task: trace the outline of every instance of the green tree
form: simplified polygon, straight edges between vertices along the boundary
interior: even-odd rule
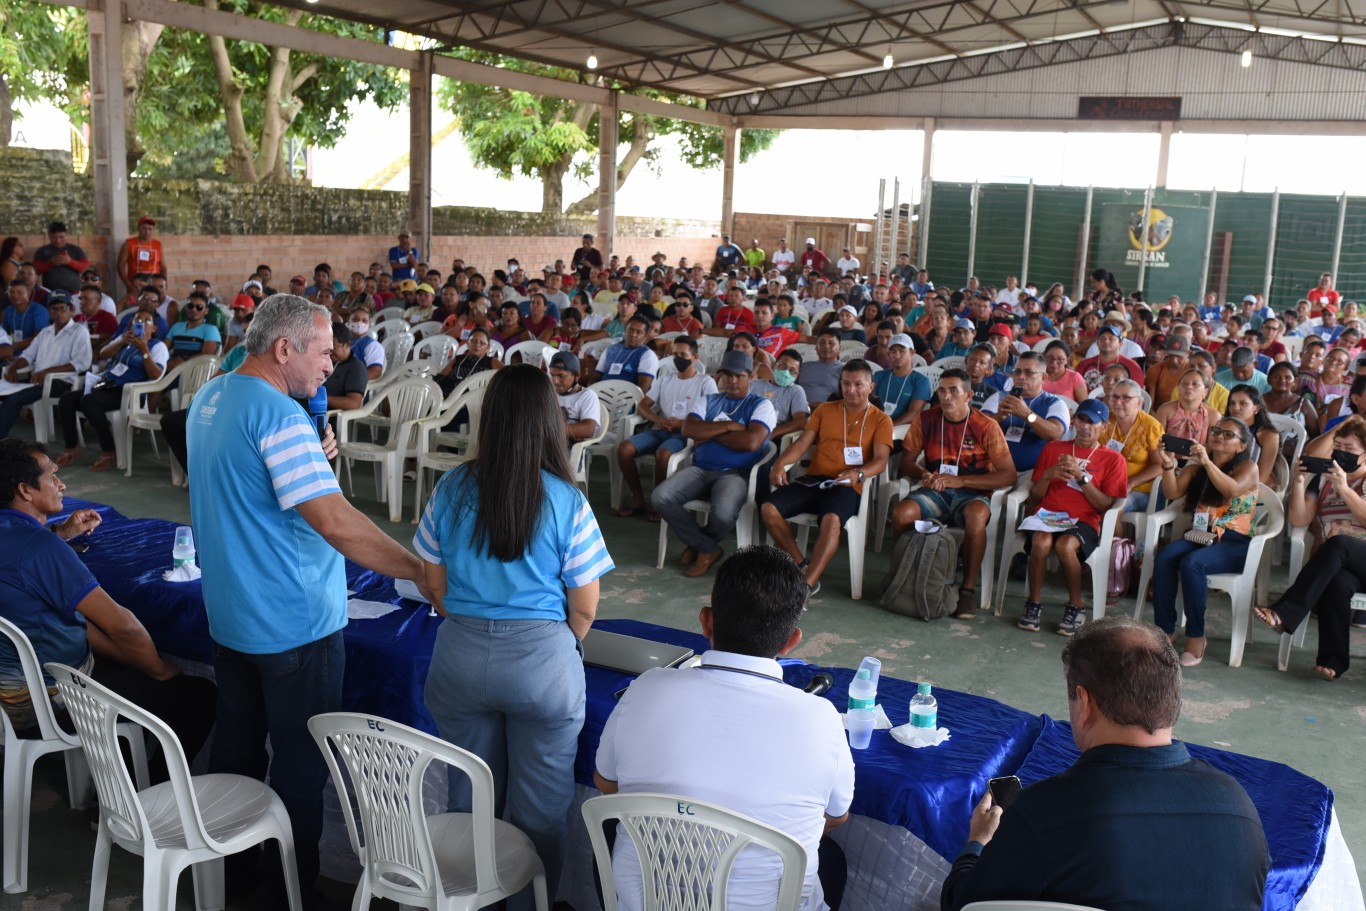
[[[438,87],[439,102],[457,116],[463,140],[476,161],[507,179],[517,174],[541,180],[543,213],[564,213],[564,179],[571,171],[588,180],[596,175],[599,129],[598,106],[476,83],[442,80]],[[722,129],[678,120],[622,111],[618,119],[618,140],[628,148],[619,154],[615,186],[619,190],[638,164],[656,167],[661,141],[673,142],[690,165],[704,170],[722,162],[723,140]],[[462,48],[452,56],[493,66],[571,81],[581,78],[577,72]],[[740,156],[743,162],[770,146],[777,133],[769,130],[742,130]],[[567,206],[570,214],[588,214],[597,209],[597,189]],[[701,107],[699,99],[649,90],[640,94],[682,105]]]
[[[84,45],[84,14],[77,9],[22,0],[0,0],[0,147],[8,146],[13,136],[14,108],[18,103],[50,102],[67,110],[78,99],[87,80]],[[74,21],[80,21],[79,29],[71,28]]]

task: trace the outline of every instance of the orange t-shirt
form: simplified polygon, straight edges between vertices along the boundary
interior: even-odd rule
[[[129,257],[128,262],[128,268],[130,273],[135,276],[141,273],[152,274],[159,274],[163,272],[163,264],[164,260],[162,246],[159,240],[153,239],[144,243],[135,236],[129,239],[128,244]]]
[[[820,403],[811,412],[806,429],[816,432],[817,440],[808,473],[813,476],[834,477],[847,468],[858,466],[847,464],[844,457],[844,447],[858,446],[862,449],[864,465],[873,459],[875,445],[882,444],[890,449],[893,444],[893,421],[883,410],[871,406],[853,415],[846,414],[843,401]],[[861,485],[855,484],[852,489],[861,493]]]

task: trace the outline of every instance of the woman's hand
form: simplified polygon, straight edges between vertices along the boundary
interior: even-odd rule
[[[1197,462],[1203,467],[1208,468],[1213,464],[1209,457],[1207,449],[1202,444],[1192,441],[1191,458]]]
[[[1175,456],[1166,449],[1164,440],[1159,442],[1159,457],[1164,470],[1174,470],[1178,462]]]
[[[1326,474],[1328,479],[1340,493],[1349,487],[1350,483],[1345,472],[1340,464],[1333,460]]]

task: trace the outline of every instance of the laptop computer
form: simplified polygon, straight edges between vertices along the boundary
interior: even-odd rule
[[[657,667],[677,667],[694,655],[693,649],[636,637],[594,629],[590,629],[583,640],[584,660],[586,664],[636,675]]]

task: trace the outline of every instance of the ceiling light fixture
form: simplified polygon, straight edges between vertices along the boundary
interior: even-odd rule
[[[882,63],[884,69],[891,69],[894,65],[894,59],[890,51],[884,56]]]
[[[1241,65],[1244,69],[1250,67],[1253,59],[1253,51],[1249,48],[1245,48],[1241,54]]]
[[[761,99],[758,91],[754,91],[748,95],[748,100],[751,107],[757,107]]]
[[[592,70],[596,70],[598,66],[599,62],[595,52],[591,52],[587,59],[586,64],[587,69]]]

